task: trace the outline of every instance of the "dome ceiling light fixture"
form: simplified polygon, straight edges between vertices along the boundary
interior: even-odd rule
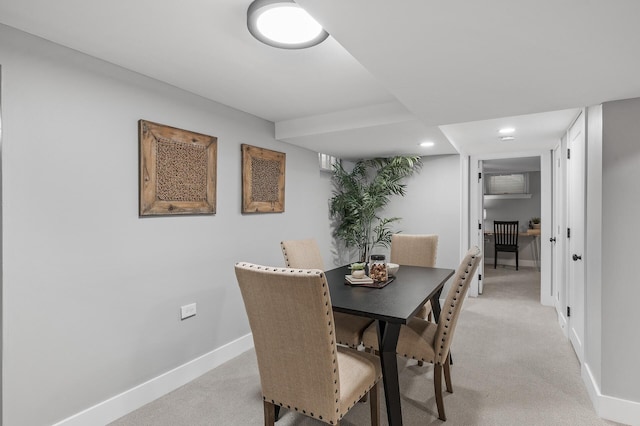
[[[314,46],[325,40],[329,35],[315,19],[310,16],[307,12],[292,0],[254,0],[250,5],[247,11],[247,26],[249,31],[256,39],[270,46],[287,49],[300,49]]]

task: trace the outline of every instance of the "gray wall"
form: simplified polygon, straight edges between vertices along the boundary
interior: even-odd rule
[[[420,173],[407,180],[407,193],[405,197],[391,199],[386,215],[390,217],[397,216],[403,219],[396,224],[394,230],[409,234],[439,234],[439,239],[436,266],[441,267],[456,268],[460,262],[461,218],[460,194],[461,190],[460,155],[455,155],[423,157],[423,167]],[[389,251],[381,251],[389,255]]]
[[[602,394],[640,402],[640,369],[637,364],[640,357],[640,310],[637,305],[640,298],[640,288],[638,276],[638,218],[640,214],[640,198],[637,193],[640,175],[640,98],[603,103],[602,203]]]
[[[232,266],[239,259],[265,264],[284,265],[278,242],[283,239],[317,237],[328,266],[332,258],[327,203],[330,193],[329,176],[319,173],[316,153],[274,141],[274,124],[0,25],[0,62],[3,74],[3,148],[2,159],[3,255],[4,425],[48,425],[68,417],[250,333]],[[218,137],[217,215],[213,216],[138,218],[138,150],[137,121],[141,118]],[[287,153],[286,210],[283,214],[241,215],[240,143],[246,143]],[[198,315],[186,321],[179,321],[179,306],[197,301]]]

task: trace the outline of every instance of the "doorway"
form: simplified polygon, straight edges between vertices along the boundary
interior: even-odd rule
[[[481,157],[471,157],[469,163],[470,180],[469,191],[469,218],[472,225],[469,244],[482,246],[487,267],[493,268],[495,255],[492,238],[494,220],[519,220],[519,240],[521,265],[530,268],[540,274],[540,302],[544,305],[552,306],[550,246],[544,242],[549,240],[552,219],[551,212],[552,197],[551,176],[551,151],[514,153]],[[499,253],[498,266],[515,268],[515,255],[508,253]],[[471,288],[470,295],[475,296],[482,294],[483,286],[482,280],[487,276],[484,265],[480,265],[480,275],[477,285]],[[488,185],[493,185],[493,192],[499,192],[502,185],[521,185],[510,194],[485,194]],[[529,224],[535,219],[540,219],[540,228],[534,231]]]
[[[486,160],[482,161],[483,193],[484,265],[484,284],[491,285],[506,281],[512,283],[511,289],[526,289],[532,287],[516,285],[535,282],[536,299],[540,301],[540,231],[541,199],[540,156]],[[494,227],[495,221],[517,221],[518,252],[495,252],[496,237]]]
[[[515,269],[517,264],[525,268],[529,267],[540,271],[540,238],[541,194],[540,157],[521,157],[489,160],[482,161],[483,191],[483,216],[485,267],[497,267]],[[517,244],[519,248],[517,252],[499,252],[496,257],[494,226],[495,221],[513,221],[518,223],[517,230]]]

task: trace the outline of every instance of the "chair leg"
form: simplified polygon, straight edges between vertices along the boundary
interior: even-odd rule
[[[380,418],[379,387],[380,381],[373,386],[369,392],[370,402],[371,426],[380,426]]]
[[[434,385],[435,395],[438,412],[439,419],[446,422],[446,417],[444,409],[442,394],[442,365],[434,364]]]
[[[494,256],[494,269],[497,269],[497,262],[498,252],[496,248]]]
[[[444,375],[447,392],[452,393],[453,393],[451,377],[450,368],[451,359],[450,358],[450,353],[445,360],[444,365],[443,363],[444,371]]]
[[[265,426],[274,426],[275,420],[275,405],[269,402],[265,401],[263,402],[264,408],[264,422]]]
[[[427,316],[427,321],[431,322],[432,320],[432,311],[429,311],[428,315]],[[419,366],[423,366],[424,364],[424,362],[420,360],[418,360],[417,365]]]
[[[516,254],[516,271],[518,271],[519,267],[519,253],[516,249],[515,256]]]

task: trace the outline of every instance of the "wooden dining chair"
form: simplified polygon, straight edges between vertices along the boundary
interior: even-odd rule
[[[391,242],[390,262],[401,265],[427,267],[435,267],[438,244],[438,235],[432,234],[393,234]],[[431,307],[430,302],[426,302],[416,316],[423,319],[431,320]]]
[[[264,409],[265,426],[274,426],[276,407],[285,407],[290,410],[332,425],[338,425],[345,414],[363,397],[370,394],[371,425],[379,426],[379,399],[378,384],[382,376],[379,359],[371,354],[336,345],[334,321],[329,288],[324,273],[320,270],[277,268],[241,262],[235,264],[235,271],[252,332],[258,364]]]
[[[473,247],[468,251],[455,273],[437,324],[414,317],[401,327],[396,351],[399,356],[434,364],[434,389],[439,418],[444,421],[446,420],[442,394],[442,377],[443,370],[448,393],[453,393],[450,370],[450,348],[464,299],[482,256],[479,247]],[[378,348],[377,328],[374,324],[366,330],[363,336],[363,342],[365,347],[375,352]]]
[[[516,271],[519,269],[519,248],[518,244],[519,226],[519,221],[494,221],[494,244],[495,248],[494,257],[494,269],[497,269],[498,252],[508,252],[515,253]]]
[[[289,240],[280,242],[286,266],[290,268],[319,269],[324,271],[324,263],[317,242],[313,239],[306,239],[302,240]],[[362,335],[364,331],[369,325],[373,323],[372,319],[360,316],[337,312],[334,313],[336,333],[336,339],[338,344],[348,346],[352,348],[357,348],[362,341]]]

